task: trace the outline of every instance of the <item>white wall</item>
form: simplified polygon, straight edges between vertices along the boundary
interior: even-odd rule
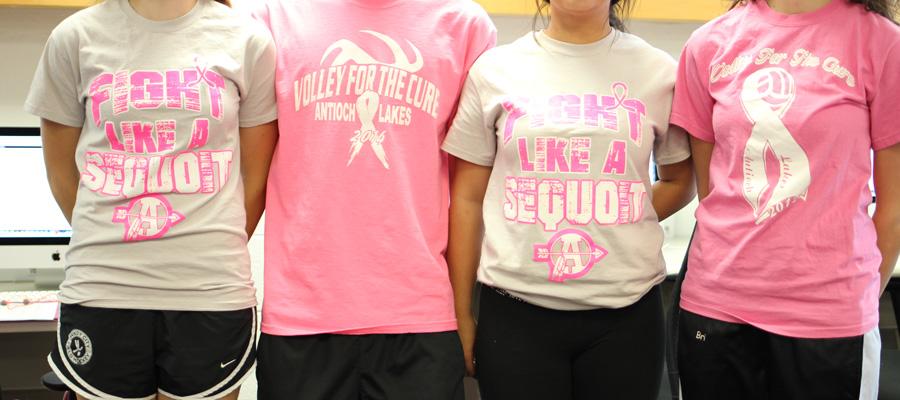
[[[22,107],[36,65],[45,42],[52,28],[72,12],[71,10],[0,7],[0,126],[37,126],[39,120],[23,112]]]

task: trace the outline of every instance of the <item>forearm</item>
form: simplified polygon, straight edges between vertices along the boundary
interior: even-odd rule
[[[873,170],[876,198],[876,208],[873,218],[877,236],[877,245],[882,255],[883,260],[880,268],[881,278],[881,291],[885,289],[893,271],[898,258],[898,251],[900,251],[900,179],[898,179],[898,171],[900,171],[900,142],[888,148],[875,151],[874,155]]]
[[[666,165],[662,165],[658,167],[658,172],[660,180],[654,183],[652,187],[652,204],[660,222],[664,220],[688,204],[694,197],[696,192],[695,187],[692,160],[689,158],[678,163]]]
[[[74,164],[70,167],[61,167],[47,170],[47,177],[52,194],[55,200],[67,221],[71,224],[73,211],[75,206],[78,185],[80,178],[80,174]]]
[[[693,199],[695,194],[693,181],[690,180],[686,181],[658,181],[652,185],[652,204],[660,222],[674,214],[688,204]]]
[[[241,164],[241,176],[244,188],[244,200],[246,215],[246,223],[245,227],[248,239],[252,236],[265,209],[266,197],[266,187],[270,165],[278,139],[277,122],[272,122],[254,127],[240,128]]]
[[[252,236],[260,220],[265,208],[266,194],[266,178],[254,177],[249,177],[244,176],[244,198],[246,214],[246,230],[248,239]]]
[[[482,203],[478,201],[455,199],[451,201],[450,212],[450,225],[447,258],[449,269],[450,279],[454,294],[455,308],[458,318],[471,316],[473,289],[475,283],[477,270],[480,260],[480,253],[482,238]]]
[[[894,212],[882,211],[880,207],[876,207],[876,211],[873,220],[877,234],[877,245],[882,255],[882,262],[880,267],[881,281],[881,292],[883,293],[891,277],[898,259],[898,253],[900,253],[900,212],[892,210]]]
[[[41,132],[44,160],[49,187],[55,200],[66,219],[71,224],[73,211],[75,206],[78,186],[80,181],[80,174],[75,159],[76,148],[80,136],[81,128],[68,126],[56,123],[42,118],[41,123]]]
[[[692,157],[696,182],[696,189],[698,198],[701,202],[710,192],[710,182],[709,173],[712,153],[714,148],[714,144],[700,140],[691,136],[691,145]]]

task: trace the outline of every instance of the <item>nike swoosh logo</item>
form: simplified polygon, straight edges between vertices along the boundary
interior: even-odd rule
[[[235,362],[237,360],[232,360],[226,363],[220,363],[220,368],[224,368],[231,364]]]

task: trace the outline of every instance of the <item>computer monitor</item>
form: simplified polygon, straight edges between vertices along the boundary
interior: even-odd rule
[[[62,268],[64,264],[64,253],[71,234],[71,228],[58,207],[51,193],[47,180],[39,129],[31,127],[20,128],[0,128],[0,269],[33,269]]]

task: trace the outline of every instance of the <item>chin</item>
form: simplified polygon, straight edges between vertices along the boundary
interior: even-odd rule
[[[576,14],[595,12],[599,9],[602,10],[607,10],[610,4],[610,0],[551,0],[551,6],[555,11],[560,12]]]

